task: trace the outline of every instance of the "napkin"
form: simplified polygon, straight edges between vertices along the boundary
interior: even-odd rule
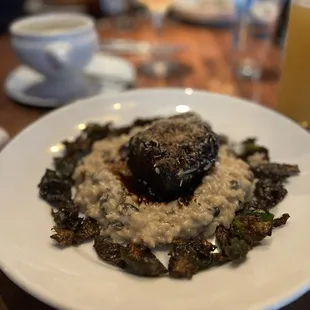
[[[6,145],[9,140],[9,135],[6,130],[1,127],[0,128],[0,150]]]

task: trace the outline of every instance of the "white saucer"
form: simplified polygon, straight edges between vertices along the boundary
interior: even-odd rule
[[[183,20],[194,23],[207,25],[214,26],[224,26],[229,24],[233,21],[234,17],[234,1],[230,0],[224,0],[220,1],[214,0],[178,0],[173,3],[171,8],[172,12]]]
[[[87,92],[84,97],[90,97],[102,93],[117,93],[126,90],[134,85],[136,76],[135,69],[131,63],[121,58],[99,53],[93,57],[93,58],[89,65],[85,69],[85,76],[87,79]],[[61,102],[57,99],[53,98],[43,98],[39,97],[34,94],[29,94],[28,90],[33,89],[34,86],[43,80],[42,76],[28,67],[21,65],[9,74],[5,82],[4,88],[8,96],[19,103],[31,106],[49,108],[57,107],[68,102]]]

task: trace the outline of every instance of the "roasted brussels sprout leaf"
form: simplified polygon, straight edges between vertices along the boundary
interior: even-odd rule
[[[64,141],[63,143],[66,148],[65,155],[61,157],[54,157],[54,165],[58,173],[67,178],[71,178],[77,165],[80,160],[90,152],[91,148],[91,140],[85,140],[79,137],[75,141],[71,142]]]
[[[101,236],[96,236],[95,239],[94,247],[99,257],[104,261],[110,264],[126,270],[126,271],[136,275],[150,277],[157,277],[166,274],[167,270],[151,251],[149,248],[131,243],[128,245],[122,245],[117,243],[113,243],[105,237]]]
[[[40,183],[38,185],[39,189],[44,183],[47,183],[53,180],[57,180],[62,181],[65,183],[70,184],[70,180],[67,179],[60,175],[55,171],[50,169],[46,169],[46,170],[40,181]]]
[[[144,119],[137,119],[131,124],[127,126],[126,126],[115,128],[112,125],[112,123],[109,123],[102,125],[94,123],[88,124],[84,130],[83,131],[83,135],[85,135],[92,143],[98,140],[105,139],[103,138],[110,137],[114,137],[119,136],[123,134],[128,134],[134,127],[138,127],[145,126],[150,124],[156,120],[160,119],[158,118],[148,118]]]
[[[256,143],[256,138],[248,138],[242,142],[242,149],[240,155],[239,153],[239,157],[245,161],[247,161],[249,156],[251,156],[257,153],[262,154],[264,159],[267,161],[269,161],[269,153],[268,149],[264,147],[257,144]]]
[[[199,254],[207,256],[217,248],[216,246],[211,243],[205,238],[201,235],[198,236],[189,240],[190,245],[196,250]]]
[[[248,216],[240,215],[236,216],[231,225],[230,233],[233,237],[237,237],[243,240],[252,247],[256,245],[266,237],[271,236],[272,232],[272,228],[273,226],[272,221],[261,221],[258,217],[254,216]]]
[[[88,217],[89,218],[85,218],[76,230],[75,233],[75,242],[77,245],[89,240],[90,240],[97,235],[99,235],[100,231],[100,229],[99,225],[96,220]]]
[[[165,266],[160,262],[150,249],[144,246],[138,245],[131,242],[130,244],[126,246],[121,248],[121,255],[122,259],[126,264],[126,270],[131,273],[142,276],[151,277],[157,277],[163,275],[167,273]]]
[[[58,180],[54,180],[43,184],[40,188],[40,193],[39,191],[41,198],[42,198],[51,204],[59,202],[63,202],[67,200],[71,197],[71,189],[70,185],[67,184],[62,181]]]
[[[105,125],[89,124],[83,131],[75,140],[71,141],[64,141],[61,143],[65,146],[65,151],[63,156],[54,158],[54,164],[57,171],[62,175],[69,178],[71,177],[73,173],[78,162],[91,151],[92,144],[97,140],[104,138],[108,136],[110,132],[110,124]]]
[[[238,262],[239,263],[245,260],[248,252],[251,250],[251,246],[244,240],[235,237],[230,240],[230,241],[229,245],[225,246],[224,251],[225,255],[229,258],[228,259],[234,262]]]
[[[252,245],[249,245],[246,241],[242,239],[242,236],[236,236],[236,233],[231,226],[230,230],[222,226],[218,226],[215,234],[217,243],[220,247],[221,251],[219,259],[219,263],[223,263],[231,261],[239,263],[245,260],[248,252],[251,250]]]
[[[229,245],[231,236],[230,237],[230,232],[228,228],[227,230],[224,226],[220,225],[221,226],[218,226],[215,233],[216,241],[222,251],[224,251],[225,247]]]
[[[134,121],[132,126],[131,127],[131,128],[136,127],[140,127],[144,126],[149,125],[154,122],[160,119],[159,117],[155,117],[153,118],[147,118],[143,119],[139,118]]]
[[[58,211],[51,210],[56,225],[53,229],[55,233],[50,237],[53,239],[61,246],[78,245],[87,240],[91,239],[94,235],[99,234],[99,225],[95,220],[88,218],[84,219],[79,216],[79,209],[74,203],[71,198],[71,186],[67,179],[52,170],[46,170],[45,174],[42,178],[39,185],[40,191],[40,196],[45,200],[58,208]]]
[[[152,118],[148,119],[136,119],[131,125],[117,128],[113,128],[113,130],[111,130],[111,134],[108,136],[113,136],[113,137],[122,135],[123,134],[128,134],[131,130],[132,128],[136,127],[140,127],[149,125],[155,121],[159,119],[160,118]]]
[[[78,218],[76,223],[74,223],[72,219],[66,221],[70,222],[70,226],[73,223],[77,225],[70,229],[67,227],[64,228],[55,226],[53,229],[56,233],[51,236],[51,238],[58,242],[60,246],[64,247],[65,246],[69,246],[71,245],[76,246],[81,244],[84,242],[89,240],[98,235],[100,231],[98,223],[94,219],[88,218],[82,219]],[[59,222],[60,215],[55,215]],[[71,224],[70,220],[72,221]],[[60,223],[63,224],[63,222]]]
[[[214,253],[202,254],[198,252],[197,251],[199,266],[199,271],[201,271],[205,270],[214,266],[221,265],[227,262],[229,261],[227,260],[221,260],[220,262],[220,257],[217,255],[221,253]]]
[[[220,252],[216,253],[212,253],[212,260],[213,266],[220,266],[230,262],[231,261],[229,257],[224,254]]]
[[[69,180],[73,174],[75,169],[78,162],[82,157],[80,157],[76,155],[72,155],[72,156],[59,157],[55,157],[54,160],[54,164],[55,168],[59,174],[60,173],[63,176],[67,177]]]
[[[257,202],[257,206],[256,207],[260,209],[269,209],[275,206],[284,199],[287,194],[287,191],[281,183],[274,183],[269,179],[261,179],[263,180],[258,180],[258,181],[255,188],[254,195]]]
[[[211,243],[207,240],[201,235],[194,238],[186,239],[177,238],[174,240],[172,249],[169,253],[170,258],[168,268],[170,276],[174,278],[184,278],[191,279],[193,275],[202,270],[218,265],[228,262],[228,260],[218,253],[212,253],[217,247]]]
[[[175,242],[174,241],[172,250],[169,253],[170,258],[168,267],[169,275],[174,278],[184,278],[191,279],[193,275],[194,275],[199,271],[200,267],[197,251],[191,246],[190,242],[183,240],[179,240]]]
[[[72,201],[71,201],[67,203],[66,202],[65,207],[59,208],[58,212],[52,209],[52,215],[54,219],[55,223],[58,228],[73,230],[73,231],[77,229],[81,224],[83,220],[83,218],[79,216],[79,211]],[[68,206],[69,203],[72,206]]]
[[[99,236],[95,236],[94,248],[98,256],[105,262],[118,267],[120,268],[124,268],[126,267],[126,263],[124,262],[122,258],[121,251],[122,245],[117,243],[113,243],[106,238],[106,237],[97,235]]]
[[[72,141],[65,140],[61,143],[64,145],[65,149],[65,155],[68,156],[75,156],[80,153],[81,157],[83,154],[87,154],[90,151],[92,142],[88,137],[83,137],[85,136],[81,135],[76,138],[76,139]]]
[[[266,237],[272,235],[273,221],[273,214],[265,210],[247,209],[239,212],[233,221],[229,229],[222,226],[217,227],[215,236],[222,253],[230,261],[241,263],[246,258],[247,254],[253,247],[257,245]]]
[[[67,180],[59,175],[55,171],[47,169],[38,186],[39,188],[39,193],[40,197],[49,203],[54,204],[65,202],[71,199],[71,187]]]
[[[273,226],[274,228],[279,227],[285,225],[290,217],[289,214],[286,213],[284,214],[280,217],[273,220]]]
[[[275,183],[284,181],[289,177],[294,176],[299,174],[299,169],[297,165],[280,164],[276,163],[269,163],[265,164],[262,164],[255,167],[251,167],[255,177],[259,179],[268,179]]]
[[[246,215],[254,216],[261,220],[262,221],[273,221],[274,217],[274,214],[273,214],[267,210],[262,209],[248,208],[250,209],[245,209],[241,210],[238,214],[248,216]]]
[[[54,240],[62,247],[70,246],[74,244],[74,239],[75,235],[74,231],[62,228],[56,227],[52,228],[55,232],[55,234],[51,235],[51,238]]]
[[[107,137],[111,134],[112,130],[112,123],[107,123],[102,125],[95,123],[89,123],[83,131],[82,134],[82,136],[86,136],[87,139],[92,143],[98,140],[103,139]]]
[[[150,124],[156,120],[160,119],[158,118],[148,118],[144,119],[136,119],[131,125],[115,128],[112,125],[112,123],[108,123],[101,125],[96,123],[92,123],[88,124],[84,130],[83,129],[82,136],[85,138],[89,139],[92,143],[98,140],[105,139],[103,138],[110,137],[114,137],[119,136],[123,134],[128,134],[134,127],[138,127],[145,126]]]

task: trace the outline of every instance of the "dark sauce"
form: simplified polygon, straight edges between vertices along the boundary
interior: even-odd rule
[[[193,198],[193,194],[188,195],[183,197],[178,198],[178,203],[180,207],[184,207],[189,205]]]

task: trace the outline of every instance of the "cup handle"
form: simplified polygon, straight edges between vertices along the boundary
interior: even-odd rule
[[[71,44],[67,42],[54,42],[56,43],[47,44],[45,47],[45,53],[47,57],[47,59],[56,69],[60,69],[64,68],[68,64],[69,58],[72,48]]]

